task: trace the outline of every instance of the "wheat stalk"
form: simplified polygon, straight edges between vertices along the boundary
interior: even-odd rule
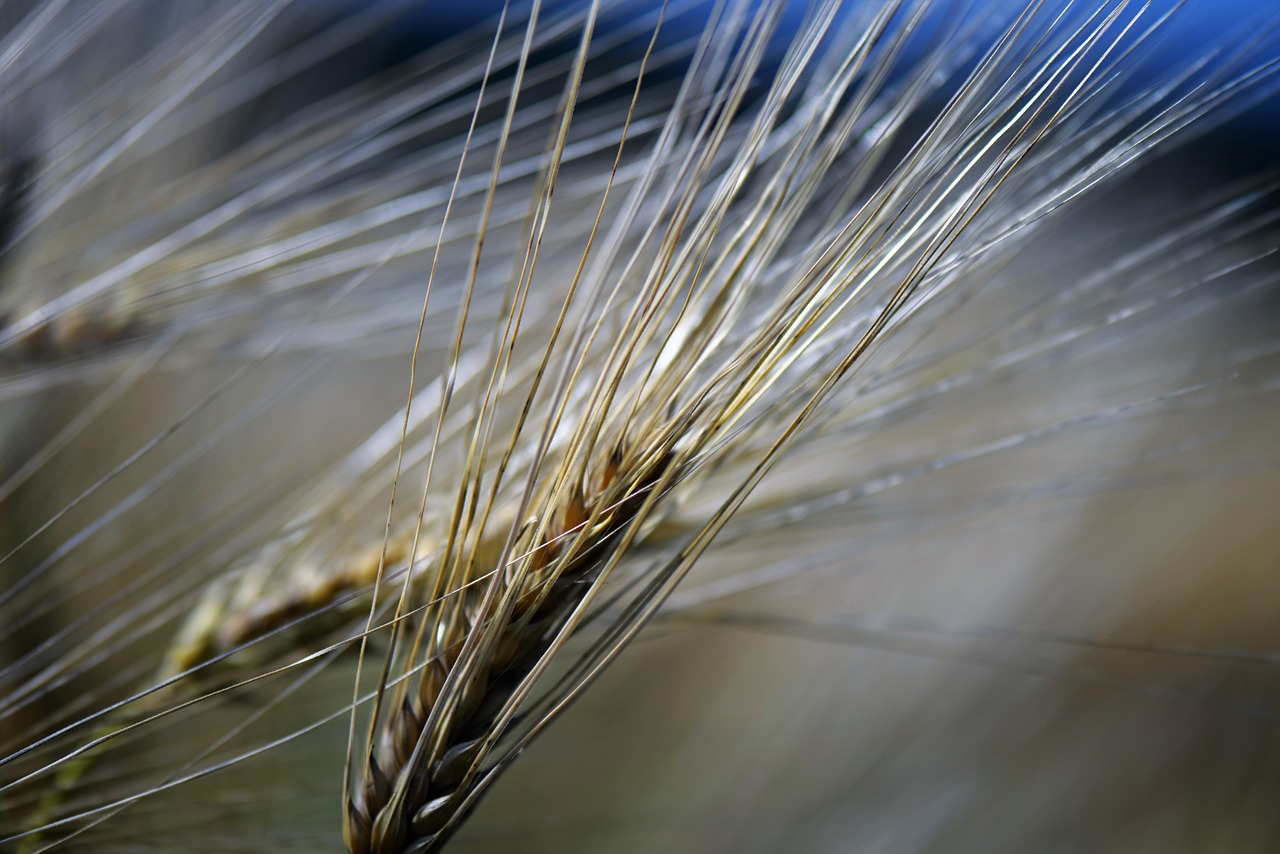
[[[833,467],[828,460],[872,436],[894,437],[913,408],[955,399],[1014,368],[1162,307],[1221,275],[1247,279],[1273,242],[1220,259],[1219,248],[1266,233],[1266,178],[1223,196],[993,333],[918,355],[919,342],[993,283],[1069,206],[1117,181],[1131,168],[1273,91],[1267,33],[1207,53],[1133,94],[1123,87],[1136,59],[1175,20],[1135,3],[1029,5],[993,21],[955,4],[813,5],[784,37],[785,6],[725,3],[700,12],[676,3],[606,26],[611,3],[563,10],[517,5],[450,43],[301,111],[242,146],[138,187],[115,215],[138,226],[79,266],[38,241],[46,233],[79,243],[108,226],[94,206],[188,136],[185,119],[210,121],[394,19],[394,9],[373,8],[280,52],[281,64],[254,68],[250,50],[291,14],[289,5],[229,2],[199,13],[59,117],[30,195],[26,155],[11,158],[4,219],[15,288],[1,337],[24,393],[52,395],[70,381],[99,383],[102,395],[0,488],[6,499],[137,385],[166,371],[184,377],[212,353],[235,357],[209,391],[164,416],[169,425],[5,548],[10,568],[55,534],[61,543],[13,577],[0,602],[16,633],[34,633],[84,543],[112,528],[290,395],[346,345],[381,367],[381,344],[418,321],[413,349],[391,347],[387,365],[410,366],[407,402],[344,455],[336,441],[256,506],[247,497],[273,478],[262,472],[203,504],[187,529],[154,532],[73,587],[86,595],[123,581],[83,618],[5,662],[5,842],[38,848],[92,838],[173,792],[282,749],[331,721],[349,721],[343,823],[350,851],[434,850],[446,844],[514,760],[668,607],[669,625],[721,626],[849,642],[848,623],[740,613],[731,597],[806,578],[843,548],[763,560],[699,587],[685,577],[739,540],[825,517],[883,489],[992,455],[1207,394],[1259,356],[1235,354],[1201,381],[1150,390],[942,453]],[[153,775],[102,781],[130,747],[249,688],[294,679],[191,758],[162,760]],[[121,13],[104,9],[77,18],[50,3],[12,29],[14,97],[58,68],[19,46],[65,22],[45,55],[69,57]],[[322,674],[343,673],[343,652],[357,652],[350,703],[332,689],[285,735],[242,750],[228,746]],[[141,645],[157,651],[44,722],[24,718],[79,677]],[[220,425],[211,419],[262,371],[282,371]],[[211,431],[151,470],[170,436]],[[911,53],[939,27],[956,34],[916,61]],[[401,481],[422,483],[409,513],[395,503]],[[691,40],[667,35],[694,12],[705,16]],[[951,627],[906,621],[887,628],[945,636]],[[611,66],[606,60],[638,38],[648,46]],[[1135,284],[1113,304],[1108,285],[1129,275]],[[102,515],[67,536],[82,508]],[[68,275],[75,284],[52,295],[41,288]]]

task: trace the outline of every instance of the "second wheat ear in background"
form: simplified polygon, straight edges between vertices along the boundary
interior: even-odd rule
[[[1185,549],[1193,581],[1162,570],[1182,541],[1161,516],[1203,525],[1202,544],[1269,543],[1238,509],[1274,492],[1274,445],[1254,426],[1275,396],[1276,177],[1272,169],[1180,197],[1177,151],[1276,95],[1278,20],[1270,9],[1250,9],[1239,34],[1186,48],[1202,0],[1177,8],[1134,2],[509,2],[440,43],[420,44],[428,6],[395,0],[322,11],[295,1],[49,3],[0,13],[0,105],[40,103],[32,144],[14,147],[0,204],[0,451],[0,849],[74,851],[348,849],[355,854],[440,851],[697,851],[1038,850],[1069,824],[1103,849],[1178,850],[1159,821],[1111,804],[1211,817],[1202,847],[1268,851],[1275,811],[1252,773],[1276,712],[1264,697],[1275,638],[1265,596],[1235,593],[1217,625],[1197,623],[1228,577],[1255,591],[1218,551]],[[1246,761],[1195,764],[1185,756],[1221,714]],[[1204,778],[1233,793],[1213,809],[1185,808]],[[1096,696],[1162,700],[1127,717]]]

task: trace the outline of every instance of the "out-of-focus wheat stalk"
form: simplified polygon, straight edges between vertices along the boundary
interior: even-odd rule
[[[140,2],[34,3],[11,13],[0,50],[3,432],[0,550],[0,844],[23,850],[241,849],[346,845],[350,851],[508,850],[892,850],[1042,847],[1078,811],[1085,847],[1266,850],[1277,834],[1253,803],[1276,791],[1274,656],[1265,583],[1244,570],[1185,574],[1133,527],[1085,526],[1094,554],[1044,516],[1150,495],[1156,523],[1186,496],[1222,495],[1232,509],[1275,498],[1274,443],[1255,425],[1275,416],[1276,173],[1261,168],[1169,201],[1140,187],[1171,180],[1181,148],[1274,101],[1278,17],[1265,10],[1188,52],[1175,36],[1195,10],[1128,2],[515,3],[427,48],[400,35],[426,23],[419,3],[383,2],[340,8],[239,0],[190,7]],[[1138,755],[1158,769],[1205,720],[1245,721],[1262,770],[1230,761],[1212,778],[1245,793],[1193,834],[1098,818],[1088,773],[1071,789],[1054,739],[1014,733],[1043,719],[1111,738],[1082,697],[1095,690],[1155,699],[1179,711]],[[1226,598],[1239,633],[1166,624],[1161,599],[1193,595],[1194,580],[1257,586]],[[990,673],[1008,711],[996,715],[973,684],[926,706],[911,669],[848,668],[903,657],[943,663],[926,686],[955,685],[949,668]],[[595,751],[647,743],[650,781],[618,764],[595,800],[574,775]],[[1234,509],[1178,523],[1267,545],[1258,523]],[[1020,677],[1078,692],[1056,706],[1009,699]],[[1083,564],[1100,553],[1140,568],[1124,584]],[[1010,815],[991,820],[1023,778],[1041,781]],[[624,802],[598,830],[585,821],[613,792]],[[1134,805],[1159,796],[1138,778],[1117,788]],[[1006,729],[971,750],[959,731]],[[937,731],[954,739],[923,749],[913,733]]]

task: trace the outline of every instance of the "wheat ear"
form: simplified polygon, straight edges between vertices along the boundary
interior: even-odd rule
[[[157,530],[144,573],[128,579],[129,558],[70,578],[89,592],[124,579],[102,613],[125,616],[75,647],[54,635],[6,666],[5,721],[74,680],[101,655],[123,658],[140,637],[156,651],[108,686],[107,700],[87,692],[42,726],[5,734],[4,843],[57,846],[177,787],[232,769],[350,715],[342,818],[351,851],[435,850],[445,845],[505,769],[627,647],[711,546],[820,514],[933,471],[1211,389],[1219,377],[964,448],[872,470],[856,437],[890,434],[910,408],[963,395],[980,381],[1161,305],[1168,295],[1111,306],[1087,280],[969,348],[913,362],[912,346],[1000,271],[1056,213],[1161,147],[1267,90],[1277,64],[1254,58],[1251,44],[1194,59],[1182,77],[1125,96],[1125,62],[1166,20],[1138,2],[1030,4],[995,23],[976,23],[938,3],[890,3],[852,15],[839,2],[816,2],[777,52],[782,4],[716,3],[697,41],[672,52],[680,86],[658,112],[642,93],[667,6],[615,37],[651,36],[642,61],[594,78],[585,62],[609,40],[592,32],[606,4],[551,13],[517,4],[420,67],[351,98],[343,96],[187,180],[144,189],[136,233],[81,270],[51,251],[22,258],[20,299],[7,302],[0,343],[27,386],[47,392],[130,365],[80,418],[0,488],[5,498],[153,366],[234,350],[245,367],[0,557],[6,567],[115,480],[146,472],[147,457],[266,361],[382,342],[423,301],[405,406],[357,451],[295,489],[261,497],[272,513],[258,525],[220,507],[271,479],[254,471],[230,497],[209,498],[206,537],[235,533],[227,547],[190,562]],[[39,169],[47,184],[29,217],[6,218],[23,200],[23,162],[0,198],[0,250],[37,234],[110,168],[163,151],[173,129],[134,148],[134,137],[189,100],[201,116],[261,78],[237,78],[202,101],[192,95],[287,5],[233,2],[203,17],[206,63],[183,63],[180,37],[123,83],[159,66],[177,70],[145,110],[91,116],[84,135]],[[85,775],[137,737],[280,676],[293,680],[195,756],[167,762],[145,785]],[[848,642],[857,633],[834,621],[777,619],[715,607],[725,590],[764,592],[842,555],[782,559],[690,593],[670,625],[718,625]],[[79,546],[184,470],[184,456],[72,536],[0,595],[0,610],[20,628],[68,594],[57,585]],[[227,757],[210,758],[228,740],[352,651],[386,658],[374,689],[357,674],[348,703],[332,689],[292,732]],[[1262,189],[1251,185],[1193,220],[1184,234],[1195,253],[1211,254],[1219,226]],[[1137,271],[1191,293],[1200,283],[1161,261],[1159,241],[1140,264],[1126,256],[1100,272],[1100,281]],[[965,25],[916,66],[899,66],[934,14]],[[384,175],[381,157],[436,122],[467,137],[427,143]],[[406,476],[425,482],[417,512],[395,516],[394,490]],[[630,103],[625,120],[591,102],[621,84]],[[792,484],[771,495],[759,489],[784,460],[794,463]],[[242,411],[248,417],[287,400],[288,381]],[[191,198],[178,228],[159,212],[173,196]],[[481,265],[496,253],[514,260],[509,278]],[[76,273],[66,293],[43,293],[65,268]],[[1058,334],[1029,345],[1017,340],[1041,324]],[[353,190],[344,169],[377,173]],[[988,345],[1002,357],[997,367],[973,355]],[[356,716],[369,712],[367,736],[356,739]],[[493,160],[483,175],[466,171],[480,156]],[[66,234],[93,234],[100,217]],[[459,64],[453,50],[488,58]],[[436,110],[436,88],[455,98]],[[842,466],[820,462],[833,446]]]

